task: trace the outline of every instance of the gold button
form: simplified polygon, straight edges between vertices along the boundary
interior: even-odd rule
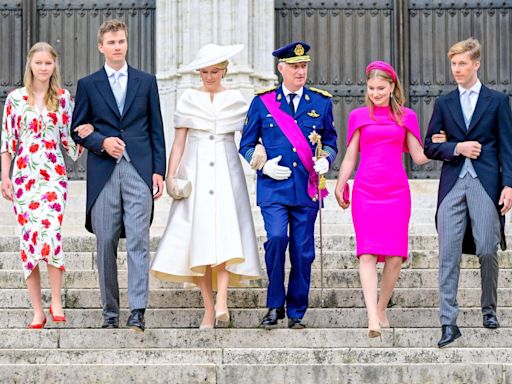
[[[294,120],[295,123],[297,123],[297,120]]]
[[[297,152],[296,148],[294,146],[292,149],[293,152]]]
[[[316,127],[316,125],[313,125],[314,130]]]
[[[273,124],[271,122],[270,127],[273,127]]]
[[[295,162],[293,162],[293,167],[297,167],[297,163]]]

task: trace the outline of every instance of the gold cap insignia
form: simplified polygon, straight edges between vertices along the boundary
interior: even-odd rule
[[[301,56],[303,55],[305,51],[303,46],[301,45],[303,44],[297,44],[295,47],[294,52],[296,56]]]

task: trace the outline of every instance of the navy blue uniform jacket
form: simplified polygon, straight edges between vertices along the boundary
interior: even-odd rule
[[[240,144],[240,153],[247,161],[251,160],[255,145],[261,140],[266,150],[268,160],[282,155],[279,165],[289,167],[293,172],[287,180],[275,180],[258,171],[257,190],[257,204],[276,203],[293,206],[318,206],[318,202],[313,201],[307,193],[308,173],[295,150],[266,108],[259,96],[255,96],[249,109]],[[332,105],[331,98],[323,94],[312,91],[305,87],[294,117],[308,142],[308,136],[313,130],[320,134],[324,150],[329,153],[328,159],[331,165],[337,154],[336,140],[337,136],[333,122]],[[275,90],[276,94],[276,100],[280,102],[280,108],[290,115],[291,111],[280,87]],[[311,156],[313,156],[315,147],[310,142]]]
[[[117,160],[101,149],[105,137],[118,137],[125,142],[127,152],[133,165],[150,190],[152,192],[152,177],[153,173],[165,176],[166,164],[166,155],[163,128],[157,84],[155,76],[135,69],[128,65],[128,78],[125,102],[122,117],[120,114],[104,68],[79,80],[77,88],[75,107],[72,120],[72,128],[88,123],[94,125],[94,132],[83,140],[73,131],[72,136],[75,142],[82,145],[88,150],[87,161],[87,184],[86,227],[88,231],[92,232],[90,212],[96,199],[113,172]]]
[[[429,158],[443,161],[438,194],[438,208],[443,199],[453,187],[463,166],[466,157],[453,155],[457,142],[468,141],[478,141],[482,146],[481,155],[471,162],[483,187],[498,209],[499,197],[504,186],[512,186],[512,113],[510,108],[508,96],[488,88],[482,85],[469,128],[466,127],[460,102],[460,95],[457,89],[444,96],[440,96],[436,101],[425,140],[425,155]],[[475,246],[471,231],[471,225],[469,224],[464,238],[463,253],[475,254]],[[432,143],[432,135],[440,132],[443,129],[447,135],[447,143]],[[500,215],[502,233],[501,248],[506,249],[504,233],[504,216]]]

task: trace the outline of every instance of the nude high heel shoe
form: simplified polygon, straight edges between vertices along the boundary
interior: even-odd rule
[[[229,323],[230,319],[229,311],[218,311],[216,307],[215,309],[215,324],[216,326],[220,324],[218,323]]]

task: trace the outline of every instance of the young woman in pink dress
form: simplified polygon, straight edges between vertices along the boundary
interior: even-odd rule
[[[30,298],[34,309],[33,319],[28,328],[43,328],[46,322],[41,297],[40,276],[38,262],[46,261],[52,296],[50,308],[51,319],[55,322],[66,322],[61,303],[62,276],[65,269],[62,247],[61,228],[67,193],[67,180],[65,163],[60,148],[61,144],[72,159],[76,160],[82,152],[82,148],[74,143],[70,136],[71,119],[74,102],[69,92],[60,88],[60,78],[56,50],[47,43],[38,42],[29,50],[24,77],[24,87],[12,91],[6,99],[1,130],[1,187],[3,198],[13,202],[14,212],[21,230],[20,255]],[[93,131],[92,125],[82,125],[76,129],[80,137],[85,137]],[[15,157],[12,178],[8,176],[13,156]]]
[[[403,106],[404,102],[403,90],[394,70],[388,63],[377,61],[369,64],[366,69],[367,81],[366,106],[355,109],[350,113],[348,124],[347,150],[341,166],[335,192],[338,203],[344,210],[351,204],[343,199],[343,187],[353,172],[360,152],[360,162],[354,180],[352,199],[352,213],[357,245],[357,254],[360,264],[360,276],[368,317],[368,337],[380,337],[381,327],[389,327],[386,309],[399,275],[402,263],[408,258],[408,227],[411,210],[411,200],[408,179],[402,161],[402,153],[408,151],[416,164],[420,165],[429,162],[423,152],[418,121],[415,111]],[[379,299],[378,297],[378,275],[376,266],[378,262],[385,262]],[[436,139],[443,140],[443,136],[439,135]]]

